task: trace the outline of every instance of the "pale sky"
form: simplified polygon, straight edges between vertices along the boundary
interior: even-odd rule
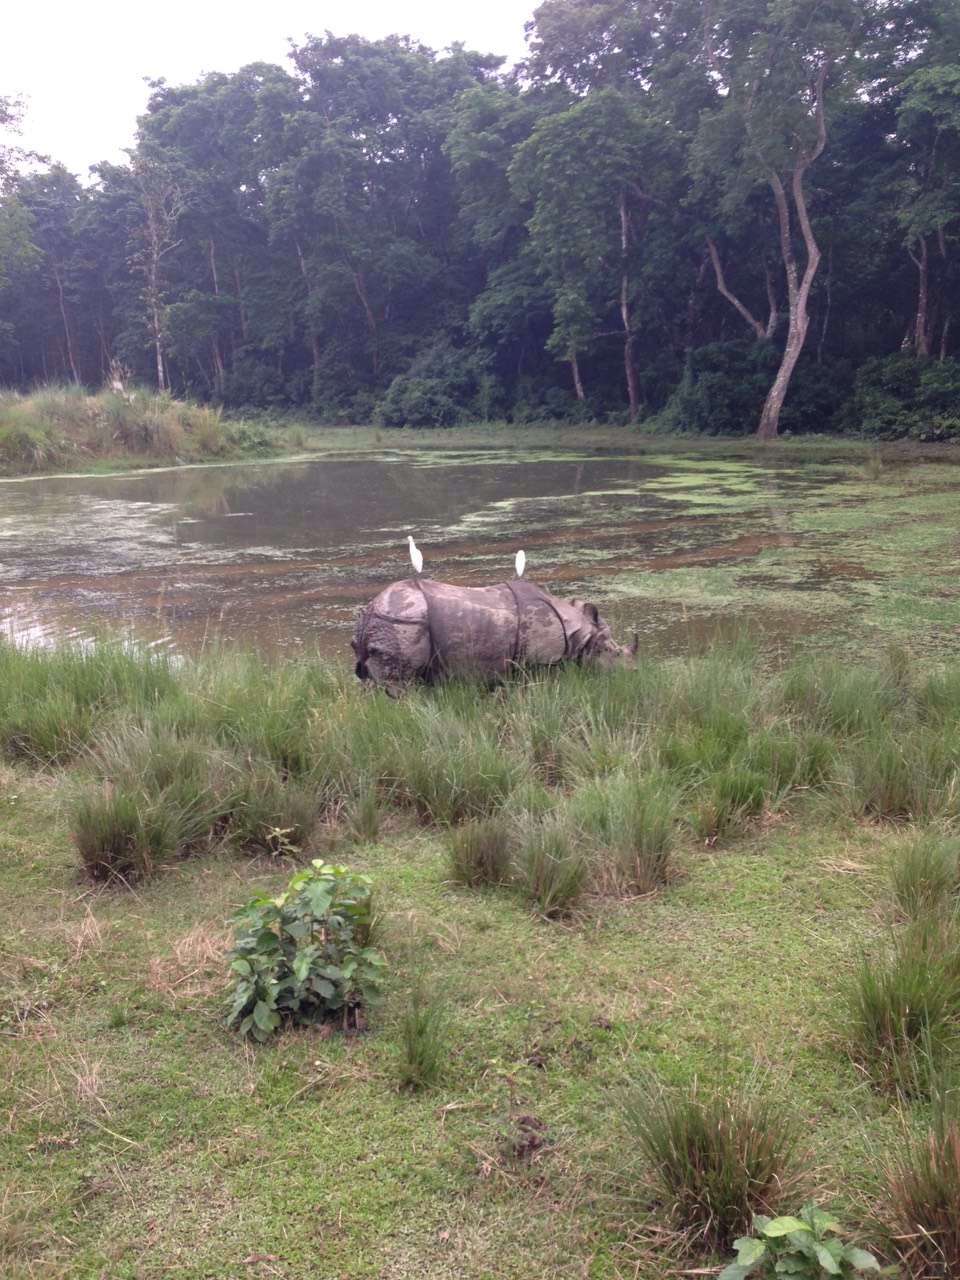
[[[124,148],[132,144],[136,118],[144,109],[149,91],[143,78],[164,78],[170,84],[190,83],[208,71],[231,72],[252,61],[267,61],[287,66],[288,38],[300,44],[304,35],[357,33],[368,38],[404,33],[440,51],[457,40],[481,51],[505,55],[511,64],[525,55],[523,26],[540,0],[485,0],[467,5],[433,0],[408,0],[403,6],[383,0],[354,0],[351,4],[317,0],[263,0],[226,3],[222,0],[156,0],[143,3],[115,0],[23,0],[6,5],[0,38],[0,96],[22,95],[27,105],[19,145],[50,155],[84,178],[89,165],[101,160],[122,161]]]

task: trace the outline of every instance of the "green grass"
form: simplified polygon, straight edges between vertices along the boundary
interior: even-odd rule
[[[774,1215],[786,1197],[797,1197],[799,1127],[785,1100],[776,1097],[769,1080],[760,1077],[735,1086],[704,1087],[695,1080],[690,1086],[670,1087],[648,1079],[626,1092],[623,1106],[627,1127],[648,1164],[650,1187],[689,1248],[695,1244],[725,1253],[731,1248],[734,1238],[749,1230],[754,1214]]]
[[[0,956],[6,998],[0,1010],[0,1272],[14,1277],[303,1275],[517,1277],[539,1274],[661,1280],[674,1266],[680,1192],[655,1191],[656,1159],[621,1104],[630,1079],[656,1079],[672,1097],[738,1098],[762,1070],[768,1089],[752,1131],[772,1159],[790,1155],[789,1117],[803,1118],[797,1160],[808,1172],[808,1190],[854,1225],[892,1203],[886,1170],[929,1117],[919,1089],[902,1087],[917,1053],[951,1043],[956,966],[949,912],[927,908],[927,864],[907,874],[918,918],[891,873],[917,838],[949,843],[954,834],[951,673],[890,661],[863,673],[825,663],[815,673],[765,668],[745,649],[603,676],[572,669],[490,693],[467,687],[419,692],[394,703],[310,661],[273,664],[223,653],[175,666],[104,646],[86,655],[0,650],[0,887],[8,923]],[[298,1030],[253,1050],[224,1029],[226,922],[255,890],[277,893],[306,852],[372,875],[389,978],[385,1001],[362,1036]],[[854,764],[890,738],[899,742],[924,822],[851,801]],[[25,752],[24,711],[52,702],[66,707],[51,736],[35,727]],[[115,867],[132,888],[88,879],[82,864]],[[433,1022],[433,992],[443,991],[444,1028]],[[711,1265],[703,1251],[679,1269]],[[431,998],[412,999],[420,975]]]

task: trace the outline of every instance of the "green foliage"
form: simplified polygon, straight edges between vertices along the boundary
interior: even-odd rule
[[[879,439],[897,439],[907,437],[922,440],[945,440],[960,437],[960,413],[956,407],[960,396],[960,360],[952,359],[927,363],[909,354],[870,358],[858,369],[851,398],[844,410],[844,421],[850,430]]]
[[[650,1168],[650,1178],[655,1194],[691,1241],[710,1249],[726,1249],[759,1210],[772,1210],[789,1193],[796,1178],[797,1124],[780,1100],[772,1096],[766,1079],[754,1078],[739,1088],[670,1087],[648,1080],[633,1086],[624,1097],[624,1111],[628,1126]]]
[[[713,435],[745,435],[755,431],[762,406],[779,361],[778,353],[772,343],[736,341],[703,345],[690,353],[681,382],[656,420],[657,428],[673,432]]]
[[[346,867],[315,861],[292,877],[285,892],[276,899],[258,895],[234,917],[235,940],[228,957],[234,984],[230,997],[228,1025],[259,1041],[265,1041],[286,1022],[301,1026],[338,1017],[344,1029],[359,1026],[362,1012],[379,1001],[385,963],[379,951],[369,945],[374,919],[370,878],[348,871]]]
[[[455,348],[447,341],[442,341],[423,352],[413,360],[407,372],[394,378],[376,409],[376,420],[386,427],[447,427],[468,419],[488,421],[502,409],[496,387],[483,353]]]
[[[841,1225],[832,1215],[807,1202],[798,1217],[784,1216],[773,1218],[757,1214],[752,1222],[755,1235],[742,1237],[734,1242],[738,1259],[720,1273],[719,1280],[745,1280],[750,1276],[772,1280],[784,1275],[803,1280],[827,1280],[832,1276],[851,1277],[864,1273],[881,1273],[881,1267],[873,1255],[840,1239]]]

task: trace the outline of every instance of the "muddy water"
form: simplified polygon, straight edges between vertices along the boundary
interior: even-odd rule
[[[407,574],[406,533],[414,532],[432,576],[470,584],[511,577],[515,549],[526,548],[529,575],[558,592],[577,592],[597,601],[621,633],[638,629],[646,646],[658,650],[697,648],[720,627],[748,625],[784,644],[837,623],[857,592],[872,589],[873,571],[858,557],[841,559],[809,520],[810,511],[840,509],[858,500],[844,469],[772,467],[691,459],[486,451],[382,454],[172,470],[108,477],[67,477],[0,483],[0,629],[38,643],[117,630],[182,650],[196,650],[217,636],[270,650],[316,650],[345,655],[357,607],[389,581]],[[810,593],[819,589],[824,597],[811,608]]]

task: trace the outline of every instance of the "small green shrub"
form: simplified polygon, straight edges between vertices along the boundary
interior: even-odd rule
[[[564,819],[550,815],[539,824],[530,824],[522,835],[517,857],[517,875],[522,891],[530,902],[548,919],[563,916],[572,910],[585,888],[589,871],[588,863]]]
[[[926,834],[907,842],[898,849],[891,863],[891,874],[896,900],[903,914],[909,918],[915,918],[931,911],[954,909],[960,894],[960,841],[946,839],[933,834]]]
[[[363,1011],[379,1001],[385,960],[369,943],[373,922],[371,881],[368,877],[316,860],[293,876],[285,892],[276,899],[258,895],[234,917],[235,941],[227,956],[234,979],[227,1022],[242,1034],[265,1042],[286,1020],[298,1026],[339,1017],[344,1029],[359,1026]]]
[[[719,1280],[746,1280],[750,1276],[760,1280],[774,1280],[785,1275],[801,1280],[828,1280],[830,1276],[851,1277],[866,1272],[880,1273],[880,1265],[871,1253],[842,1241],[839,1222],[829,1214],[809,1203],[801,1209],[799,1218],[787,1216],[772,1218],[761,1215],[755,1216],[753,1222],[754,1235],[735,1240],[737,1259],[720,1273]]]
[[[451,878],[458,883],[473,887],[484,885],[497,886],[505,884],[510,879],[512,840],[509,825],[500,815],[485,819],[475,820],[451,831],[448,840],[448,858]]]
[[[436,996],[428,992],[424,980],[420,976],[414,984],[401,1017],[400,1032],[400,1050],[397,1068],[400,1089],[416,1091],[436,1085],[441,1080],[447,1058],[447,1018],[443,1005]]]
[[[658,1082],[644,1081],[629,1090],[624,1100],[625,1120],[649,1166],[653,1191],[691,1243],[708,1249],[725,1250],[759,1211],[772,1210],[792,1189],[796,1180],[797,1126],[791,1115],[772,1093],[766,1080],[755,1078],[738,1088],[705,1090],[698,1085],[670,1088]]]

